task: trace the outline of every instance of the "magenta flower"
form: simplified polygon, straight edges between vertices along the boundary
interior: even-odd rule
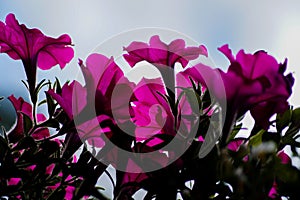
[[[263,51],[259,51],[254,54],[247,54],[242,50],[234,57],[227,44],[218,49],[228,58],[231,63],[226,73],[219,69],[211,69],[210,67],[200,64],[186,70],[184,73],[204,85],[209,87],[210,91],[220,100],[227,100],[227,111],[228,115],[237,117],[242,115],[249,109],[257,124],[266,129],[269,127],[269,118],[274,114],[284,112],[288,107],[287,100],[291,94],[291,90],[294,80],[291,74],[285,76],[284,73],[286,69],[286,62],[283,64],[278,64],[274,58]],[[219,84],[224,83],[226,93],[226,97],[221,95]]]
[[[245,139],[236,139],[232,141],[231,140],[227,147],[230,151],[234,151],[235,152],[239,151],[239,150],[241,146],[241,145],[245,143]]]
[[[130,83],[124,76],[123,72],[116,64],[112,58],[108,58],[100,54],[91,54],[86,61],[86,66],[83,65],[82,60],[79,63],[85,79],[86,85],[84,86],[74,80],[71,84],[65,84],[62,88],[61,94],[57,94],[52,90],[47,91],[58,103],[68,116],[70,120],[76,119],[76,127],[79,135],[82,140],[86,140],[91,144],[93,144],[98,147],[103,147],[104,143],[103,134],[111,135],[111,129],[108,127],[102,127],[98,126],[104,121],[109,121],[113,124],[115,124],[115,120],[119,120],[118,122],[125,122],[130,120],[130,116],[127,115],[130,103],[130,99],[126,100],[126,94],[132,94],[133,83]],[[111,98],[116,87],[119,87],[118,92],[118,96],[114,99]]]
[[[10,141],[14,143],[18,141],[23,137],[25,136],[24,133],[24,119],[25,115],[31,119],[33,122],[32,106],[22,98],[16,99],[13,95],[8,98],[10,100],[14,107],[17,113],[17,123],[14,129],[10,132],[8,136]],[[47,128],[39,127],[33,131],[32,136],[35,139],[39,140],[50,136],[50,132]],[[37,114],[37,120],[38,122],[42,122],[46,120],[46,117],[42,114]]]
[[[64,68],[67,63],[70,62],[74,55],[74,50],[70,47],[71,43],[71,38],[67,35],[62,35],[56,39],[44,35],[40,30],[36,29],[29,29],[23,24],[20,25],[13,14],[8,14],[6,18],[6,24],[0,21],[0,53],[7,53],[11,58],[16,60],[21,59],[23,63],[29,84],[31,92],[33,92],[35,85],[36,73],[36,69],[37,65],[40,69],[46,70],[58,64],[59,64],[61,68]]]
[[[140,183],[148,178],[147,172],[146,174],[133,160],[129,159],[128,160],[127,166],[126,168],[126,172],[122,178],[120,182],[121,184],[119,185],[124,186],[120,192],[119,197],[121,197],[125,198],[132,195],[142,187],[138,185],[140,184]],[[135,173],[131,173],[128,171],[135,171]],[[131,187],[126,187],[126,185],[130,186]],[[131,185],[132,183],[132,187]]]
[[[65,84],[62,88],[62,94],[57,94],[52,90],[47,92],[57,101],[67,114],[72,121],[74,116],[78,116],[87,106],[94,105],[95,107],[89,109],[96,109],[96,114],[99,115],[105,114],[106,115],[112,117],[112,109],[117,113],[123,113],[122,109],[128,109],[129,105],[129,101],[123,101],[122,96],[124,95],[119,95],[118,100],[113,102],[115,103],[112,106],[112,94],[114,90],[117,85],[123,88],[119,92],[125,93],[133,93],[131,88],[135,85],[129,82],[124,76],[123,72],[116,64],[113,60],[113,58],[108,59],[108,58],[100,54],[93,54],[88,57],[86,63],[85,67],[80,60],[80,66],[84,76],[86,84],[85,86],[81,86],[81,84],[75,81],[69,85]]]
[[[287,165],[292,165],[292,163],[291,158],[283,151],[285,150],[281,150],[281,151],[277,153],[277,155],[280,160],[282,164]],[[272,199],[276,199],[277,198],[279,194],[278,193],[278,186],[276,182],[276,180],[274,180],[272,187],[269,192],[268,195],[268,197]]]
[[[129,100],[124,99],[128,96],[125,94],[132,94],[133,83],[129,82],[120,68],[114,61],[112,57],[108,58],[103,55],[99,54],[91,54],[86,61],[86,67],[81,66],[83,74],[85,78],[87,90],[92,92],[88,96],[89,102],[94,101],[95,103],[96,114],[98,115],[105,114],[112,117],[112,111],[118,115],[124,112],[123,109],[128,110],[129,104]],[[117,99],[112,99],[113,91],[118,92]]]
[[[21,180],[21,178],[11,178],[7,181],[7,185],[14,186],[14,185],[18,185]]]
[[[189,61],[196,59],[199,55],[203,55],[207,56],[207,52],[206,48],[202,45],[198,47],[185,47],[185,43],[184,40],[180,39],[175,40],[168,44],[163,43],[160,39],[159,36],[155,35],[150,38],[149,44],[141,42],[132,42],[129,46],[123,48],[129,53],[124,55],[124,57],[130,65],[132,67],[137,63],[141,61],[146,61],[155,65],[164,67],[167,66],[174,68],[176,62],[180,63],[184,67],[186,67]]]
[[[74,81],[69,84],[64,84],[61,91],[61,94],[58,94],[53,90],[52,89],[48,91],[48,95],[49,93],[58,103],[65,112],[71,121],[73,117],[79,114],[87,104],[86,100],[87,96],[87,91],[79,82],[75,81]],[[74,94],[72,93],[76,91],[76,97],[72,95]],[[73,97],[75,102],[76,99],[76,105],[73,101]],[[73,105],[74,107],[74,111],[72,107]],[[72,101],[74,103],[72,106]]]
[[[166,90],[160,78],[154,79],[147,79],[143,78],[137,85],[134,91],[134,94],[137,100],[132,102],[133,106],[132,107],[134,114],[133,120],[136,125],[135,133],[137,141],[141,141],[149,138],[157,134],[161,134],[166,133],[166,134],[175,135],[175,124],[175,120],[170,107],[167,101],[160,95],[166,95]]]
[[[269,192],[268,195],[268,197],[272,199],[276,199],[278,196],[278,191],[277,193],[278,188],[277,184],[274,180],[272,187]]]

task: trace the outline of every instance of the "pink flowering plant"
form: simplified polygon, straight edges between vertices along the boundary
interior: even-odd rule
[[[153,199],[161,200],[181,198],[185,200],[204,199],[283,199],[299,199],[300,171],[292,162],[292,157],[298,157],[300,121],[300,108],[294,108],[287,101],[291,95],[294,79],[291,73],[287,73],[287,59],[282,64],[263,50],[250,54],[240,50],[235,56],[227,44],[218,49],[227,57],[230,63],[226,72],[202,63],[190,64],[200,57],[208,57],[208,51],[203,45],[190,47],[181,39],[172,40],[169,44],[162,41],[158,35],[152,36],[148,42],[134,41],[124,48],[124,59],[133,69],[141,62],[145,62],[155,67],[161,76],[157,78],[143,78],[136,82],[131,81],[112,57],[96,53],[89,55],[85,61],[79,60],[78,65],[84,78],[84,83],[74,80],[61,84],[57,77],[54,81],[38,79],[37,69],[47,70],[58,65],[63,68],[74,58],[73,44],[69,35],[64,35],[54,38],[44,35],[39,29],[30,29],[18,22],[13,14],[8,14],[4,23],[0,21],[0,51],[15,60],[21,60],[26,74],[26,81],[22,81],[28,91],[28,97],[7,96],[16,113],[16,124],[7,130],[5,125],[1,127],[0,148],[0,197],[9,199],[132,199],[141,190],[145,191],[143,197],[135,198],[148,200]],[[243,118],[249,112],[255,123],[254,127],[244,127]],[[111,184],[113,188],[113,197],[106,197],[103,192]],[[40,106],[46,106],[45,113],[36,113]],[[111,183],[98,181],[105,175]],[[181,65],[182,71],[175,70],[176,65]],[[114,169],[114,174],[108,170],[109,166]],[[286,152],[287,147],[291,149],[291,153]]]

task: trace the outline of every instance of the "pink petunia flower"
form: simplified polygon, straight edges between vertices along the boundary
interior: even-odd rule
[[[221,101],[227,101],[227,113],[225,125],[226,129],[223,134],[228,134],[231,128],[234,118],[241,116],[249,110],[254,118],[256,123],[266,130],[269,126],[269,120],[272,115],[276,113],[282,113],[288,108],[288,104],[287,100],[291,94],[291,91],[294,80],[292,74],[284,75],[286,68],[286,61],[282,64],[278,64],[274,58],[263,51],[259,51],[254,54],[247,54],[242,50],[239,51],[235,58],[227,44],[218,49],[230,60],[230,65],[226,73],[219,69],[213,69],[208,66],[201,64],[199,64],[191,68],[186,69],[183,73],[186,77],[190,77],[207,87],[214,96]],[[224,84],[226,96],[222,93],[222,87],[219,85],[223,83]]]
[[[58,64],[59,64],[61,68],[64,68],[67,63],[70,62],[74,55],[74,50],[69,46],[72,44],[69,36],[65,34],[55,39],[44,35],[40,30],[36,29],[31,29],[27,28],[24,24],[19,24],[14,15],[15,14],[8,14],[4,23],[0,21],[0,53],[6,53],[13,59],[17,60],[21,59],[23,63],[29,84],[30,92],[33,92],[35,86],[36,74],[36,70],[37,66],[41,69],[46,70]]]
[[[21,178],[10,178],[7,183],[9,185],[18,185],[21,180]]]
[[[292,163],[291,158],[283,151],[285,150],[282,150],[278,152],[277,155],[280,160],[282,164],[287,165],[291,165]],[[276,199],[277,198],[279,194],[278,193],[278,186],[275,180],[274,181],[272,187],[269,192],[268,195],[268,197],[272,199]]]
[[[83,110],[83,109],[87,104],[86,100],[87,96],[87,90],[83,88],[83,87],[79,82],[75,81],[74,81],[69,84],[64,84],[61,90],[61,94],[56,93],[53,89],[52,89],[46,92],[53,97],[51,98],[55,99],[67,115],[69,118],[71,120]],[[73,96],[74,91],[75,92],[79,95],[77,95],[73,97]],[[71,100],[74,98],[74,101]],[[76,103],[74,102],[76,99]],[[71,106],[73,105],[74,107]]]
[[[154,79],[149,79],[143,78],[137,85],[134,91],[135,96],[137,100],[132,102],[133,104],[134,117],[132,119],[136,125],[135,134],[137,141],[141,141],[147,139],[156,134],[161,134],[166,133],[175,136],[175,124],[174,117],[172,113],[171,109],[168,103],[162,96],[166,94],[166,91],[161,79],[160,78]]]
[[[10,132],[8,136],[11,142],[15,143],[16,142],[23,137],[24,137],[24,114],[32,120],[33,120],[32,107],[32,106],[21,97],[17,99],[12,95],[11,96],[7,98],[10,100],[14,107],[16,112],[17,112],[17,123],[14,129]],[[32,134],[32,138],[39,140],[50,136],[50,132],[47,128],[39,127],[41,128],[37,128]],[[37,120],[38,122],[42,122],[46,120],[46,117],[42,114],[37,114]]]
[[[132,42],[128,47],[124,47],[124,50],[127,51],[127,54],[123,55],[125,59],[131,67],[134,67],[138,62],[145,61],[155,66],[160,72],[162,76],[164,83],[168,89],[168,95],[172,98],[174,98],[174,94],[172,92],[175,88],[175,71],[174,73],[175,64],[178,63],[184,68],[188,65],[189,61],[194,60],[200,55],[209,56],[206,49],[202,44],[198,47],[186,47],[185,41],[181,39],[177,39],[167,44],[161,41],[158,35],[154,35],[149,39],[149,44],[142,42]]]
[[[124,55],[124,57],[131,67],[132,67],[137,63],[142,61],[146,61],[157,66],[162,67],[168,66],[174,68],[176,62],[181,63],[182,67],[186,67],[189,61],[196,59],[199,55],[203,55],[207,56],[207,52],[206,48],[202,45],[198,47],[185,47],[185,43],[183,39],[178,39],[173,41],[169,44],[163,43],[160,39],[158,35],[150,37],[149,44],[141,42],[132,42],[129,46],[123,48],[129,53]]]
[[[85,81],[85,86],[83,86],[74,80],[71,84],[65,84],[62,88],[61,94],[57,94],[52,90],[47,91],[60,105],[67,114],[70,120],[75,119],[77,131],[81,139],[86,140],[91,144],[102,148],[104,144],[103,133],[108,136],[111,135],[111,129],[108,127],[100,127],[100,124],[104,121],[109,121],[114,125],[116,120],[119,123],[126,123],[126,121],[130,121],[130,113],[128,112],[130,99],[127,100],[127,94],[132,94],[133,83],[129,82],[124,76],[123,72],[116,64],[112,58],[108,58],[100,54],[91,54],[86,61],[86,67],[81,60],[79,64],[83,73]],[[113,98],[113,92],[118,94]]]

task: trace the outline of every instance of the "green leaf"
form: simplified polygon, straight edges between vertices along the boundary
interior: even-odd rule
[[[24,134],[27,135],[32,128],[33,127],[33,123],[30,117],[26,115],[27,114],[21,112],[21,113],[23,117],[23,122]]]
[[[48,115],[49,113],[50,119],[52,117],[55,111],[56,105],[54,102],[53,98],[46,92],[45,91],[46,97],[48,111]]]
[[[276,127],[278,132],[282,132],[282,130],[288,126],[292,118],[292,115],[293,111],[289,109],[285,113],[281,114],[277,114],[276,119]]]
[[[28,136],[23,138],[18,142],[18,143],[14,149],[16,150],[20,150],[29,148],[36,147],[36,143],[32,137]]]
[[[38,103],[38,106],[40,106],[48,102],[47,101],[46,99],[43,100]]]
[[[289,128],[286,133],[286,135],[294,136],[295,135],[299,132],[300,128],[300,108],[297,108],[292,111],[291,124],[289,127]]]
[[[234,138],[238,133],[241,129],[243,124],[241,123],[239,124],[234,126],[234,127],[231,133],[229,139],[228,137],[228,141],[230,141],[234,139]]]
[[[208,90],[207,89],[204,93],[202,100],[203,102],[203,109],[204,109],[208,108],[211,104],[211,98]]]
[[[291,120],[293,125],[299,127],[300,127],[300,108],[297,108],[293,110],[292,115],[292,119]]]
[[[264,130],[262,130],[260,131],[256,134],[250,138],[249,143],[250,148],[252,146],[257,146],[261,144],[262,144],[262,137],[265,132],[267,131]]]
[[[281,137],[280,133],[276,132],[265,132],[262,137],[262,141],[265,142],[273,141],[271,142],[273,142],[278,146],[281,140]]]
[[[26,82],[23,80],[20,81],[24,84],[28,91],[29,91],[29,87],[27,83],[28,82]]]
[[[287,134],[283,136],[281,140],[282,144],[285,145],[291,145],[294,146],[292,145],[294,142],[293,135],[289,134]]]
[[[66,193],[65,189],[64,189],[60,187],[57,189],[52,193],[51,194],[47,199],[47,200],[51,200],[64,199]]]
[[[57,77],[55,77],[56,81],[55,80],[54,86],[56,87],[55,90],[57,94],[61,94],[62,92],[61,84],[60,83]]]
[[[190,77],[189,76],[190,81],[192,84],[194,90],[200,97],[202,94],[201,85],[199,82],[196,87],[196,85],[192,78]]]
[[[299,177],[298,176],[297,170],[291,166],[286,164],[278,163],[275,166],[275,172],[277,177],[282,181],[286,183],[289,182],[296,182]]]
[[[35,89],[32,98],[31,96],[32,100],[33,104],[34,104],[36,103],[38,98],[38,94],[40,91],[44,86],[50,84],[47,82],[48,83],[43,83],[47,80],[43,79],[40,83],[39,82]]]
[[[2,157],[3,159],[6,153],[9,148],[7,143],[3,137],[0,137],[0,160],[2,160]]]
[[[191,90],[184,90],[185,93],[188,101],[190,105],[193,112],[195,113],[196,110],[196,113],[199,112],[199,108],[201,100],[200,99],[199,95],[193,91]]]
[[[44,80],[40,81],[36,87],[36,92],[38,93],[43,86],[49,84],[47,83],[43,83],[47,80],[46,79],[42,79]]]
[[[9,139],[8,139],[6,130],[4,126],[1,126],[2,130],[2,133],[4,138],[7,143],[9,143]]]
[[[55,119],[50,119],[46,121],[39,125],[42,127],[49,127],[57,129],[61,128],[60,127],[60,126],[59,122]]]

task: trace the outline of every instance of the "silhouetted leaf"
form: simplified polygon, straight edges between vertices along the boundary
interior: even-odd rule
[[[249,141],[249,145],[250,147],[253,146],[257,146],[261,144],[262,142],[262,137],[265,132],[265,130],[262,130],[260,131],[255,135],[251,137]]]
[[[50,117],[50,119],[53,115],[55,111],[55,108],[56,106],[52,97],[46,92],[45,91],[47,104],[48,113]]]
[[[292,118],[292,115],[293,111],[289,109],[287,111],[282,114],[277,114],[276,119],[276,127],[278,132],[282,132],[282,130],[288,126]]]
[[[32,128],[33,127],[33,123],[30,117],[26,115],[27,114],[21,112],[21,113],[23,117],[23,124],[24,134],[27,135]]]
[[[28,136],[23,138],[22,138],[18,143],[14,149],[19,150],[30,148],[35,147],[36,145],[36,143],[32,137]]]

